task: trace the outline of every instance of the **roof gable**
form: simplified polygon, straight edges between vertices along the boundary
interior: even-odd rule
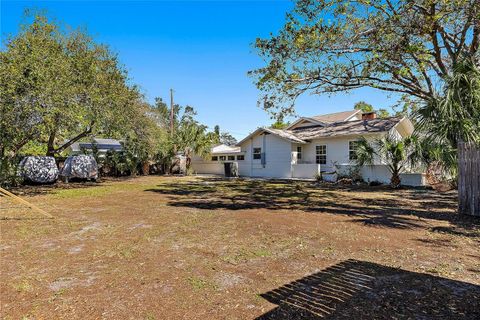
[[[288,130],[284,130],[268,128],[258,128],[253,132],[239,142],[238,141],[237,146],[240,146],[249,139],[261,133],[266,132],[277,136],[281,138],[282,139],[292,142],[301,144],[305,144],[306,142],[299,138],[295,136],[292,132]]]
[[[360,113],[361,113],[361,110],[349,110],[351,111],[346,111],[327,114],[323,115],[319,115],[311,117],[313,119],[320,122],[331,124],[331,123],[347,121],[351,120],[353,118]]]
[[[358,116],[361,114],[361,110],[349,110],[351,111],[346,111],[322,115],[318,115],[310,117],[302,117],[293,122],[290,126],[287,127],[287,130],[292,130],[301,127],[309,126],[314,125],[318,125],[325,126],[333,123],[340,122],[355,120],[360,120]]]

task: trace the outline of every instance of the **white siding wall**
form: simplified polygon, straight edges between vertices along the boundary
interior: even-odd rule
[[[262,177],[281,178],[291,178],[291,143],[288,141],[271,134],[265,135],[265,147],[264,149],[263,134],[259,134],[241,145],[242,152],[245,152],[245,160],[242,164],[239,160],[239,174],[242,176]],[[262,153],[265,153],[266,162],[264,167],[261,160],[253,160],[253,148],[262,148]]]
[[[208,161],[192,161],[192,168],[195,173],[200,174],[214,174],[223,175],[224,173],[224,164],[220,162]]]
[[[295,144],[281,138],[272,134],[265,135],[265,149],[263,141],[263,134],[260,134],[244,142],[241,146],[241,151],[245,153],[245,161],[237,161],[240,176],[282,178],[291,178],[298,175],[314,177],[314,169],[312,169],[312,174],[309,173],[312,166],[308,165],[308,174],[304,173],[303,168],[299,168],[298,174],[292,173],[292,152],[296,152],[298,146],[302,146],[302,159],[298,161],[299,164],[303,163],[312,164],[316,164],[316,145],[327,145],[327,164],[321,166],[321,171],[332,171],[334,162],[336,163],[340,174],[348,173],[349,169],[353,167],[353,163],[349,158],[349,142],[357,140],[359,136],[318,139],[314,140],[307,144]],[[376,158],[373,166],[364,166],[361,170],[361,174],[364,180],[368,182],[373,181],[378,181],[382,183],[389,183],[391,175],[386,165],[380,159]],[[253,148],[261,148],[266,158],[266,163],[264,167],[261,160],[253,160]],[[412,176],[405,179],[405,185],[418,185],[423,182],[422,177]],[[211,173],[216,173],[220,169],[223,174],[223,164],[219,169],[211,167],[211,169],[204,169]],[[382,134],[366,136],[367,140],[372,141],[380,137]],[[394,128],[394,134],[401,136]]]
[[[320,165],[316,164],[292,164],[292,178],[315,179],[316,175],[320,173]]]
[[[223,161],[218,160],[216,161],[212,161],[210,156],[205,159],[201,157],[197,156],[192,156],[192,168],[195,173],[200,174],[211,174],[224,175],[225,172],[224,167],[224,162],[238,162],[239,167],[246,161],[237,160],[237,154],[221,154],[221,156],[225,156],[227,160]],[[235,157],[235,160],[228,160],[228,155]],[[220,155],[214,155],[220,158]]]
[[[345,137],[317,139],[306,145],[302,145],[302,156],[302,161],[308,163],[316,163],[316,145],[326,145],[327,151],[327,165],[321,165],[321,171],[333,171],[335,162],[337,164],[340,174],[346,174],[353,165],[349,158],[349,142],[352,141],[358,140],[358,137],[352,136],[354,137]],[[390,179],[390,174],[387,167],[377,158],[375,158],[373,166],[365,166],[361,171],[362,176],[365,181],[378,181],[384,183],[389,183]],[[372,141],[381,135],[371,135],[366,136],[367,140]],[[301,146],[301,145],[292,145],[292,151],[296,151],[297,146]]]

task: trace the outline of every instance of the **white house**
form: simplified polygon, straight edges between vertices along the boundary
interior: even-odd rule
[[[400,138],[411,135],[413,131],[413,126],[410,120],[405,117],[376,118],[375,113],[366,113],[362,114],[360,110],[354,110],[310,117],[301,117],[284,130],[267,128],[259,128],[237,144],[237,148],[213,152],[209,159],[193,162],[194,170],[199,173],[208,173],[223,174],[223,162],[237,162],[239,176],[278,178],[302,178],[313,179],[318,173],[336,171],[341,174],[348,174],[354,167],[356,141],[362,136],[369,140],[376,139],[387,134],[391,134]],[[389,183],[391,175],[387,167],[380,159],[376,159],[373,165],[361,167],[360,174],[365,181],[377,181],[383,183]],[[402,184],[416,186],[425,185],[425,178],[423,173],[406,173],[401,176]]]

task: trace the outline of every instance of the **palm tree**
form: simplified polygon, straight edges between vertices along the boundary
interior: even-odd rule
[[[211,147],[217,140],[215,139],[217,138],[214,132],[207,132],[207,126],[202,125],[194,121],[188,121],[181,124],[178,129],[176,136],[178,150],[182,150],[186,158],[186,168],[189,169],[191,165],[191,159],[193,154],[204,157],[210,153]]]
[[[388,168],[392,175],[390,180],[392,188],[396,188],[401,184],[400,174],[409,168],[412,168],[416,166],[421,157],[421,148],[416,137],[407,137],[400,140],[392,135],[387,135],[370,143],[363,136],[357,143],[355,164],[359,166],[369,165],[373,165],[375,158],[378,158],[387,165]]]
[[[428,161],[428,163],[437,162],[442,164],[444,172],[451,177],[457,177],[457,160],[456,151],[459,141],[480,143],[480,69],[473,58],[463,57],[453,68],[453,74],[446,79],[442,95],[421,107],[414,113],[416,122],[416,134],[426,141],[423,143],[429,147],[424,156]]]

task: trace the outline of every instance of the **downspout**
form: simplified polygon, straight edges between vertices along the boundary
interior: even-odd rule
[[[250,138],[250,177],[254,176],[253,175],[253,138]]]
[[[293,173],[294,169],[293,158],[293,153],[292,149],[293,151],[295,146],[292,142],[290,145],[291,145],[290,150],[290,162],[291,166],[290,173],[291,178],[295,177],[294,176],[294,171]]]
[[[263,151],[261,156],[261,160],[263,168],[267,167],[266,166],[266,151],[265,153],[266,149],[266,135],[264,132],[263,137]]]

